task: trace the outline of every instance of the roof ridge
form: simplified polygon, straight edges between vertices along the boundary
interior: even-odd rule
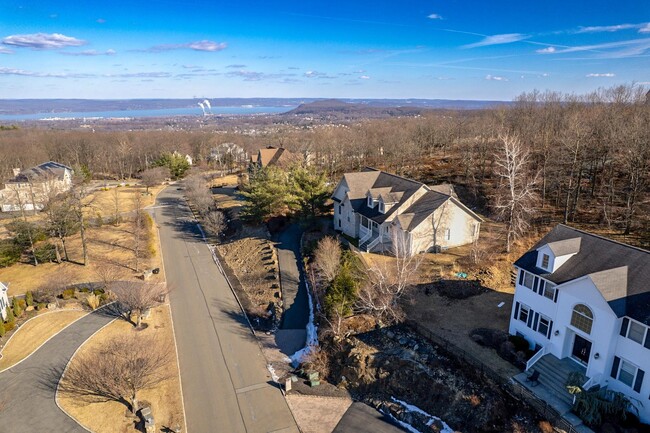
[[[403,176],[388,172],[372,167],[367,166],[364,168],[376,171],[390,176],[395,177],[411,182],[416,183],[422,186],[428,187],[427,185],[423,183]]]
[[[558,225],[583,234],[597,238],[623,246],[629,248],[648,254],[650,254],[650,251],[642,248],[631,245],[600,235],[589,232],[569,226],[560,222]]]

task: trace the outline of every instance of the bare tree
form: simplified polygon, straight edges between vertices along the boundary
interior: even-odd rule
[[[529,154],[517,136],[503,135],[499,138],[503,143],[495,157],[495,174],[499,177],[501,185],[497,190],[494,207],[499,218],[506,223],[506,251],[509,252],[514,241],[523,234],[529,226],[529,218],[534,212],[534,206],[537,200],[537,195],[534,190],[535,178],[528,177]]]
[[[202,220],[203,226],[207,232],[214,236],[220,236],[226,228],[226,221],[223,212],[213,209],[204,214]]]
[[[153,283],[130,281],[120,281],[112,283],[108,287],[116,302],[115,310],[127,321],[133,324],[136,328],[140,328],[142,324],[142,315],[144,311],[152,308],[162,302],[169,291],[164,283]],[[136,315],[136,319],[134,322],[131,316]]]
[[[408,234],[400,230],[391,229],[391,249],[392,257],[384,259],[376,259],[366,266],[366,283],[361,285],[355,307],[359,310],[375,317],[381,321],[391,323],[401,320],[404,314],[399,302],[417,280],[418,271],[423,259],[423,255],[411,254]]]
[[[149,188],[159,185],[165,180],[168,170],[163,167],[156,167],[144,170],[141,174],[141,182],[146,188],[146,193],[149,194]]]
[[[86,209],[92,206],[92,201],[87,200],[89,193],[87,185],[83,179],[79,177],[76,177],[74,185],[70,192],[72,211],[77,221],[79,227],[82,246],[83,264],[86,267],[89,263],[88,243],[86,222],[84,212]]]
[[[132,232],[134,244],[133,243],[134,263],[134,268],[136,272],[139,272],[140,259],[142,258],[143,249],[143,245],[146,241],[147,236],[145,223],[144,220],[146,217],[144,210],[144,205],[142,196],[139,191],[136,191],[133,196],[133,211],[134,215],[132,221]]]
[[[342,252],[339,241],[330,236],[326,236],[319,241],[314,254],[314,264],[325,281],[328,285],[336,276],[340,267],[341,257]]]
[[[60,194],[50,198],[45,209],[45,213],[47,217],[48,228],[51,235],[59,239],[63,252],[65,261],[69,261],[69,257],[66,242],[68,237],[79,231],[79,227],[77,219],[73,211],[74,207],[72,197],[68,194]],[[57,249],[57,257],[58,255],[58,247]]]
[[[99,263],[95,268],[95,274],[98,278],[98,281],[101,282],[103,288],[107,288],[113,283],[119,280],[120,276],[120,272],[118,267],[112,264],[108,263]]]
[[[121,220],[120,209],[119,190],[116,186],[112,191],[113,211],[113,220],[112,222],[114,226],[118,226],[120,224]]]
[[[125,404],[134,415],[139,409],[138,393],[144,390],[153,388],[171,377],[167,366],[172,360],[173,349],[152,336],[145,336],[136,333],[132,333],[116,337],[89,351],[79,353],[65,371],[58,388],[59,392],[90,402],[102,402],[113,401]]]

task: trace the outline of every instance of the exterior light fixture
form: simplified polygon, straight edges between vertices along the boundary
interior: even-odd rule
[[[599,353],[595,353],[594,355],[594,359],[599,359],[600,355]]]
[[[555,336],[559,336],[560,333],[559,330],[555,330],[554,334]]]

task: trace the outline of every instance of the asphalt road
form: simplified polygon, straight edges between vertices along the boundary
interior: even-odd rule
[[[24,361],[0,374],[0,432],[26,433],[48,432],[85,433],[88,432],[59,409],[55,402],[56,387],[63,370],[78,347],[94,333],[116,317],[105,313],[101,309],[85,316],[66,328],[51,339]]]
[[[166,276],[171,291],[170,300],[179,355],[183,396],[189,433],[238,432],[299,432],[281,391],[273,383],[259,346],[248,328],[243,314],[234,296],[214,262],[208,247],[202,240],[192,216],[176,186],[170,186],[159,194],[156,205],[151,211],[159,228]]]

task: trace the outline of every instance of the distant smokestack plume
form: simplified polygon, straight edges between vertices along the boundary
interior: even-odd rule
[[[204,116],[206,115],[205,107],[203,103],[202,102],[198,102],[198,104],[201,108]]]
[[[204,105],[207,106],[209,113],[212,114],[211,109],[211,105],[209,101],[210,100],[205,99],[203,102]]]

